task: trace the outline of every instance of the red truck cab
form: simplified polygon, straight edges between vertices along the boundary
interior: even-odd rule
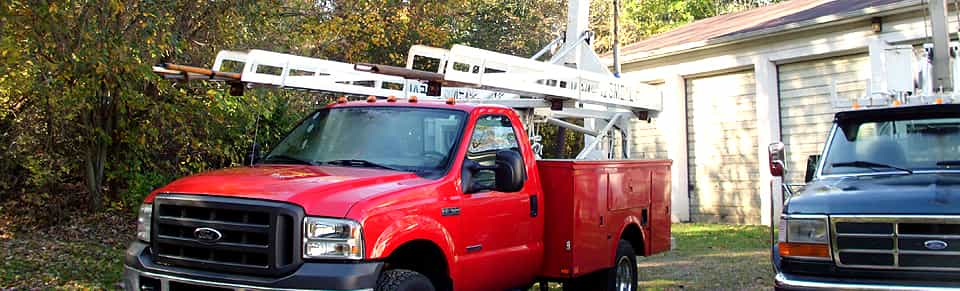
[[[560,281],[577,288],[589,285],[636,290],[637,286],[636,255],[644,256],[668,250],[670,242],[669,161],[537,161],[516,111],[503,106],[379,100],[372,102],[336,103],[311,114],[254,166],[225,169],[184,177],[152,192],[141,207],[137,239],[128,248],[125,260],[124,287],[133,290],[167,290],[205,288],[276,290],[498,290],[528,287],[537,281]]]

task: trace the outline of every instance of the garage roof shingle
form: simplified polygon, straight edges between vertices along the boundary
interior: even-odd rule
[[[626,46],[621,49],[622,54],[643,53],[694,42],[709,42],[716,39],[730,37],[736,35],[784,26],[789,24],[813,20],[824,16],[839,15],[856,12],[873,7],[888,5],[905,1],[903,0],[792,0],[776,4],[735,13],[727,14],[704,19]]]

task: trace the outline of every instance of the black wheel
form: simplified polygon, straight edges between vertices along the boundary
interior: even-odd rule
[[[631,244],[625,240],[619,240],[613,268],[608,271],[607,278],[607,290],[626,291],[636,291],[638,288],[638,271],[636,254]]]
[[[436,291],[430,280],[426,276],[414,271],[402,269],[394,269],[382,273],[378,279],[376,291]]]

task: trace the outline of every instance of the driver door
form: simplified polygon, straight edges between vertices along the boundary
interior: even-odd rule
[[[460,228],[462,240],[456,251],[462,260],[460,267],[465,280],[457,289],[488,290],[500,290],[519,286],[533,281],[539,264],[535,253],[538,246],[539,237],[535,228],[537,217],[531,216],[530,182],[519,191],[508,193],[491,190],[483,190],[476,193],[462,194],[462,224]],[[515,129],[509,117],[502,114],[491,114],[478,116],[469,143],[466,158],[485,166],[493,165],[497,151],[504,150],[521,151],[517,137],[520,131]],[[494,173],[490,170],[482,170],[475,173],[473,179],[488,189],[493,189],[496,182]]]

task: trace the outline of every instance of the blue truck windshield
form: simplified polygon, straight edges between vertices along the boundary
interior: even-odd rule
[[[841,124],[835,132],[825,158],[822,171],[822,175],[843,174],[855,174],[877,172],[910,172],[918,170],[960,170],[960,118],[935,118],[929,119],[894,120],[860,122],[853,124]]]
[[[309,116],[295,129],[268,155],[263,159],[262,163],[296,163],[389,169],[422,173],[445,173],[453,151],[463,127],[466,113],[455,110],[405,107],[340,107],[320,110]]]

